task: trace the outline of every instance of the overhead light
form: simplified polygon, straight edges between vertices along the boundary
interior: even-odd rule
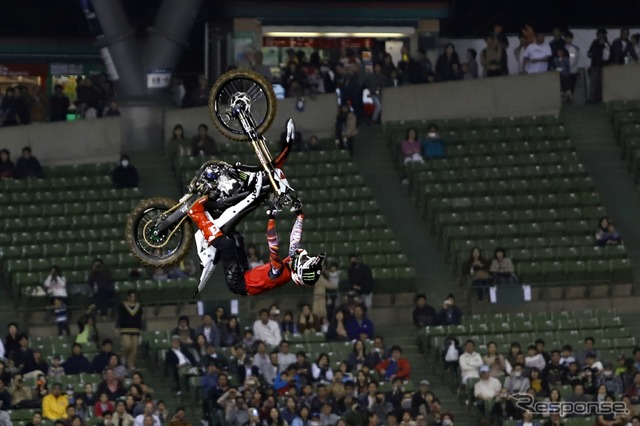
[[[275,37],[319,37],[324,36],[320,33],[316,32],[303,32],[281,31],[273,31],[265,33],[266,36]]]
[[[308,37],[312,38],[319,37],[343,37],[366,38],[397,38],[408,37],[410,34],[400,33],[390,33],[382,32],[378,33],[372,32],[328,32],[324,33],[318,32],[303,32],[281,31],[271,31],[263,34],[266,36],[271,37]]]

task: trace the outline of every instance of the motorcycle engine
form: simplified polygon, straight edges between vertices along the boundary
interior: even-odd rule
[[[209,197],[212,200],[217,200],[221,201],[237,194],[243,189],[243,183],[239,178],[235,169],[231,165],[221,162],[219,163],[210,165],[203,171],[202,176],[203,179],[207,180],[212,187]]]

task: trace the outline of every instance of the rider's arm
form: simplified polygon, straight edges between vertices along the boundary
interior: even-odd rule
[[[304,216],[303,212],[299,212],[292,228],[290,236],[289,256],[293,256],[299,248],[300,242],[302,235]]]

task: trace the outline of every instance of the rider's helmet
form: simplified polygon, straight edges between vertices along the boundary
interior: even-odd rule
[[[292,257],[291,270],[291,277],[295,284],[302,286],[314,286],[320,277],[324,260],[325,260],[326,254],[322,253],[316,256],[309,256],[306,250],[298,249]]]

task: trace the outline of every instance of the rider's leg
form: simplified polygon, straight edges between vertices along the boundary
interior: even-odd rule
[[[291,231],[290,237],[289,252],[289,256],[293,256],[295,254],[299,247],[302,236],[303,225],[304,219],[304,215],[301,210],[296,211],[297,216]]]
[[[242,295],[247,295],[246,284],[244,278],[244,274],[246,270],[241,259],[238,255],[239,248],[237,247],[235,239],[224,236],[215,239],[212,244],[216,249],[224,270],[225,280],[229,289],[234,293]],[[244,250],[244,246],[242,246],[242,250]]]
[[[207,243],[211,243],[216,238],[222,235],[222,232],[213,224],[213,219],[206,210],[204,204],[208,201],[208,197],[204,196],[194,202],[188,211],[188,215],[202,232],[204,239]]]
[[[206,242],[202,231],[198,230],[195,234],[194,237],[196,244],[198,255],[203,268],[198,286],[194,293],[194,297],[203,290],[215,268],[217,259],[216,254],[217,250]]]
[[[279,276],[280,276],[283,270],[284,266],[283,262],[279,255],[279,243],[275,221],[275,212],[272,210],[267,226],[267,231],[266,233],[270,256],[270,262],[269,278],[274,279]]]

